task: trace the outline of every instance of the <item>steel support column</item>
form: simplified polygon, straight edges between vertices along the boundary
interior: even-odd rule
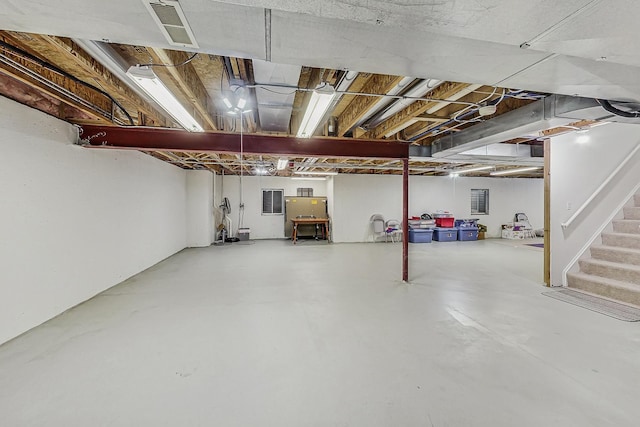
[[[409,177],[408,159],[404,157],[403,162],[403,207],[402,230],[403,241],[402,243],[403,247],[402,264],[402,279],[404,282],[408,282],[408,219]]]

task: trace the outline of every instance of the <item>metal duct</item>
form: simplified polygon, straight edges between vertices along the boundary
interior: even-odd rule
[[[295,90],[274,88],[272,87],[255,87],[261,129],[264,131],[283,132],[288,132],[295,96]],[[301,70],[301,66],[286,65],[253,59],[253,66],[254,78],[257,86],[261,84],[290,86],[297,87]]]
[[[381,97],[360,119],[350,130],[356,127],[362,126],[368,119],[379,112],[379,111],[393,103],[394,101],[389,99],[385,97]],[[413,82],[418,80],[412,77],[405,77],[386,94],[388,95],[397,95],[406,89]]]
[[[371,128],[376,126],[395,114],[417,101],[414,99],[399,99],[386,109],[379,113],[366,123],[367,127]],[[423,97],[444,82],[433,79],[425,79],[427,80],[422,80],[417,83],[409,90],[402,95],[412,98]]]
[[[617,116],[612,119],[611,114],[602,109],[595,99],[558,95],[552,95],[540,100],[459,132],[435,140],[432,144],[432,157],[447,157],[477,148],[527,135],[536,134],[541,131],[552,128],[567,125],[578,120],[603,120],[640,123],[640,121]]]

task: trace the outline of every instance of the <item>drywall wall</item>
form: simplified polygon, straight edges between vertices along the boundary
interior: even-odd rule
[[[449,210],[456,218],[478,218],[480,223],[488,226],[487,237],[500,237],[502,223],[513,221],[513,217],[516,212],[525,212],[534,228],[543,228],[544,211],[543,186],[543,179],[486,178],[462,177],[455,178],[411,176],[409,184],[409,213],[416,216],[426,212],[432,213],[438,210]],[[385,218],[402,220],[402,177],[386,175],[339,175],[334,178],[334,214],[332,218],[334,242],[360,242],[373,240],[369,220],[374,213],[382,214]],[[470,189],[489,189],[489,215],[471,215]]]
[[[573,224],[566,229],[561,228],[562,223],[568,220],[623,161],[640,142],[640,126],[625,124],[610,124],[591,129],[588,134],[588,141],[582,143],[578,142],[578,134],[572,133],[552,138],[551,143],[550,165],[551,211],[551,285],[558,286],[565,284],[564,271],[572,265],[575,258],[583,253],[592,237],[598,238],[597,230],[606,223],[608,218],[618,212],[618,207],[626,201],[627,197],[640,182],[640,154],[636,154],[576,220]]]
[[[0,154],[4,160],[0,172],[0,223],[3,227],[0,242],[0,344],[105,290],[184,248],[186,244],[186,176],[183,170],[138,152],[90,149],[72,145],[76,132],[73,126],[0,96]]]
[[[214,186],[213,175],[210,171],[204,170],[192,170],[186,172],[187,198],[187,247],[205,247],[211,245],[214,239],[214,220],[213,216],[214,196]]]
[[[333,176],[329,176],[331,177],[327,177],[327,209],[329,218],[333,218],[334,216],[335,192],[334,189],[334,185],[335,181]],[[333,230],[330,226],[330,237],[333,241]]]
[[[228,197],[230,202],[232,211],[230,216],[232,221],[233,233],[237,231],[239,224],[251,229],[251,239],[284,238],[284,215],[262,215],[262,189],[284,189],[284,196],[295,196],[299,187],[314,188],[314,196],[327,196],[327,181],[307,180],[294,180],[284,177],[258,176],[246,176],[242,178],[242,198],[245,206],[243,219],[241,223],[240,196],[240,176],[225,176],[222,184],[223,190],[223,197]]]

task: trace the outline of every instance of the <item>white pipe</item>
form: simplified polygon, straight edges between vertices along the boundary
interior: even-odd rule
[[[627,156],[624,161],[620,164],[616,168],[608,177],[595,191],[566,222],[562,223],[561,226],[564,229],[568,228],[573,222],[591,203],[616,176],[624,167],[634,156],[640,149],[640,145],[637,145]]]

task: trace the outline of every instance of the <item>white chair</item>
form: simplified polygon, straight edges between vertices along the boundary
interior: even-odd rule
[[[374,243],[378,237],[386,236],[385,230],[385,222],[384,217],[380,214],[373,214],[370,218],[370,222],[373,235]]]
[[[402,239],[402,224],[400,221],[393,219],[388,219],[385,224],[385,241],[388,241],[387,238],[390,237],[392,242],[401,241]]]

